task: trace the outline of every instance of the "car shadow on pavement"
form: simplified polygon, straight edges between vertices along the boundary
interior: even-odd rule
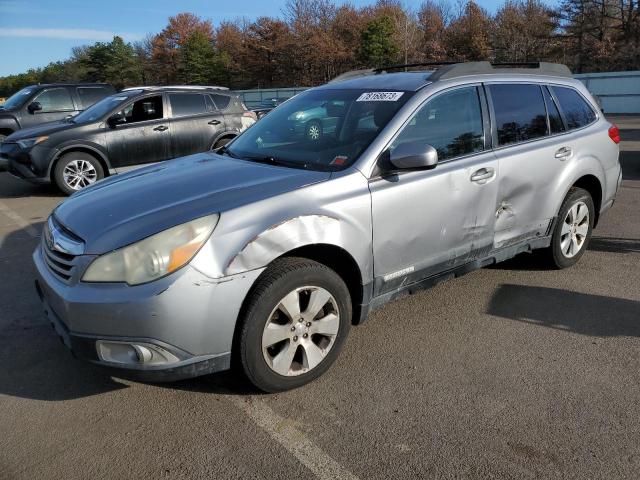
[[[640,252],[640,240],[624,238],[604,237],[592,237],[589,243],[588,249],[591,250],[603,252],[618,253],[636,253]]]
[[[502,284],[493,294],[487,310],[488,314],[539,326],[596,337],[617,337],[621,336],[640,337],[640,301],[597,295],[580,293],[562,289],[508,284]]]
[[[622,172],[623,180],[640,180],[640,152],[636,151],[621,151],[619,156]]]
[[[32,233],[41,231],[43,222],[35,222],[27,228],[17,229],[5,234],[0,231],[0,363],[0,395],[28,398],[37,400],[54,401],[81,398],[121,389],[128,386],[113,379],[93,365],[75,359],[61,342],[51,326],[45,319],[42,308],[34,287],[35,269],[30,256],[40,240]]]

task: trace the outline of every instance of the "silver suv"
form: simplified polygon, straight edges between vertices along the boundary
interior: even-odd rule
[[[272,392],[298,387],[323,374],[337,358],[352,324],[363,322],[370,310],[398,297],[534,249],[543,249],[550,264],[560,269],[578,262],[602,213],[612,206],[621,180],[617,128],[605,120],[588,91],[563,65],[541,64],[512,68],[480,62],[445,66],[436,70],[393,73],[370,71],[303,92],[280,106],[219,151],[194,155],[105,179],[67,199],[49,217],[40,244],[33,256],[38,272],[37,289],[56,331],[77,355],[142,379],[171,380],[237,367],[259,389]],[[314,112],[319,135],[299,135],[289,119],[303,120],[307,112]]]

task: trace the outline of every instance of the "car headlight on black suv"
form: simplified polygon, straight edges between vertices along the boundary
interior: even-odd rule
[[[40,136],[38,137],[30,138],[18,140],[16,142],[21,148],[26,149],[30,148],[36,145],[45,141],[50,137],[46,136]]]
[[[185,266],[196,254],[209,238],[219,219],[219,214],[214,214],[191,221],[171,228],[130,245],[100,256],[91,263],[82,277],[83,282],[125,282],[130,285],[137,285],[150,282],[163,277]]]

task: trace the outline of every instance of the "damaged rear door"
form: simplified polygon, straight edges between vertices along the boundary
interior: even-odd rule
[[[549,205],[554,205],[555,201],[549,201],[557,196],[554,179],[561,175],[572,155],[573,147],[573,137],[564,133],[564,126],[554,100],[545,85],[531,83],[493,82],[485,85],[492,109],[494,150],[500,161],[500,185],[496,218],[495,247],[499,248],[517,244],[528,239],[544,236],[556,212],[549,211]]]
[[[369,181],[372,201],[374,273],[376,294],[381,294],[471,261],[492,249],[499,174],[498,161],[490,148],[489,139],[490,129],[483,89],[478,85],[451,88],[432,97],[414,114],[390,145],[389,151],[405,142],[420,141],[435,147],[438,152],[438,165],[430,170],[389,172]]]

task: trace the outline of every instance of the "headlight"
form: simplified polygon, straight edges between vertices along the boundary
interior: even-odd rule
[[[40,136],[40,137],[24,139],[20,140],[17,141],[18,145],[23,148],[30,148],[42,142],[43,142],[49,138],[48,136]]]
[[[87,282],[125,282],[130,285],[136,285],[153,281],[169,274],[181,268],[191,260],[208,239],[217,224],[219,215],[214,214],[171,228],[128,246],[100,256],[91,263],[81,280]]]

